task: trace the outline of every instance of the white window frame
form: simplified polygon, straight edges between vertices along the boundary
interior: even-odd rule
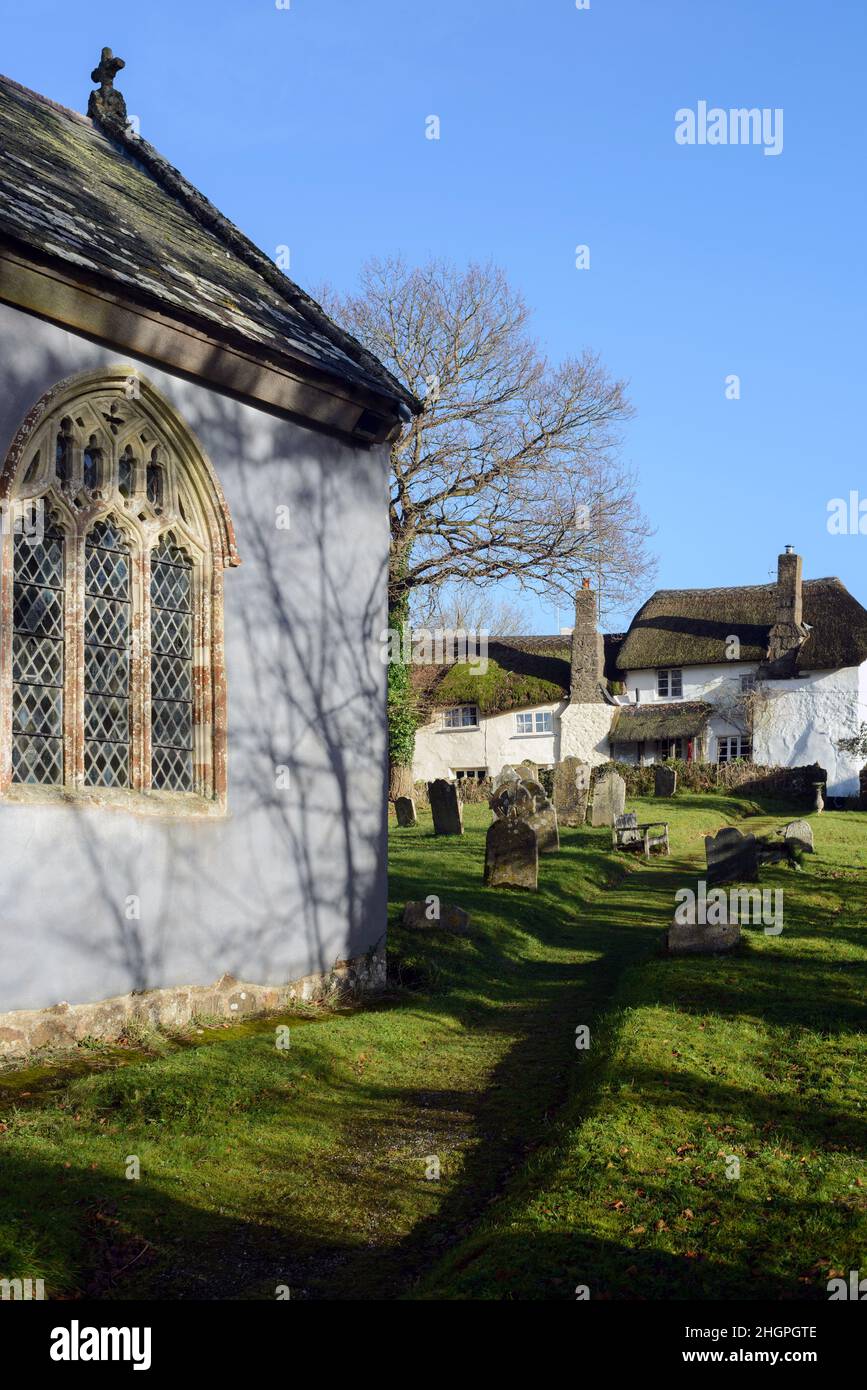
[[[742,758],[748,761],[752,758],[751,740],[749,736],[741,734],[721,735],[717,737],[717,763],[722,764],[733,761],[737,758]],[[736,751],[731,751],[734,744]]]
[[[678,699],[683,698],[683,677],[682,668],[657,668],[657,699]],[[675,691],[674,687],[676,683],[679,688]]]
[[[479,728],[479,715],[478,706],[474,704],[463,704],[443,710],[443,729],[452,732]]]
[[[516,735],[522,737],[542,735],[549,735],[553,733],[553,711],[523,711],[516,714]],[[522,727],[522,723],[529,722],[529,727]]]

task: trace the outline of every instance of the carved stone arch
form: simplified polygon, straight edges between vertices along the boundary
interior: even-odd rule
[[[224,567],[239,563],[232,522],[216,473],[195,436],[175,409],[136,367],[116,366],[69,378],[44,394],[21,423],[0,472],[0,505],[16,504],[23,499],[43,499],[62,519],[69,579],[65,595],[67,671],[64,688],[64,730],[68,746],[62,788],[44,788],[44,794],[79,792],[121,805],[142,798],[132,809],[147,810],[150,802],[183,799],[185,811],[212,813],[224,806],[226,786],[226,705],[222,631]],[[110,519],[129,543],[129,689],[113,693],[128,702],[129,756],[116,780],[95,781],[87,740],[103,693],[84,678],[92,659],[94,599],[107,598],[89,588],[101,561],[86,549],[94,528]],[[0,794],[16,798],[11,772],[13,683],[12,668],[13,555],[9,536],[0,537],[0,621]],[[173,575],[158,547],[171,532],[189,560],[186,604],[175,615],[164,593],[183,580],[186,560]],[[61,487],[54,475],[57,425],[67,416],[73,423],[76,457],[70,482]],[[103,457],[99,478],[83,487],[82,455],[92,436]],[[119,492],[118,463],[128,445],[135,460],[131,496]],[[159,501],[147,497],[147,467],[153,457],[160,464],[163,491]],[[169,654],[158,647],[168,627],[179,626],[185,644]],[[183,684],[173,693],[165,688],[167,670]],[[103,741],[119,743],[116,721]],[[188,734],[177,735],[188,703]],[[31,467],[37,449],[40,463]]]

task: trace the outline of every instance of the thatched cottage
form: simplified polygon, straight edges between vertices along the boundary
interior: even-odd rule
[[[0,1047],[111,1029],[130,1011],[180,1019],[195,1010],[243,1012],[333,976],[376,977],[385,927],[386,684],[378,638],[386,619],[388,442],[419,403],[130,127],[115,81],[122,63],[104,49],[86,117],[0,78],[0,358],[3,367],[0,583]],[[74,1007],[118,996],[95,1014]],[[20,1013],[59,1005],[49,1016]]]
[[[802,559],[786,546],[775,583],[725,588],[656,591],[636,614],[625,634],[599,634],[596,629],[596,599],[588,586],[578,593],[572,636],[491,640],[487,672],[473,675],[469,667],[425,666],[416,671],[416,688],[426,717],[416,739],[415,778],[484,776],[527,758],[544,768],[571,754],[595,764],[611,759],[646,764],[667,758],[719,762],[745,758],[765,766],[820,766],[827,771],[830,796],[858,795],[860,760],[840,747],[867,719],[867,612],[836,578],[802,580]]]

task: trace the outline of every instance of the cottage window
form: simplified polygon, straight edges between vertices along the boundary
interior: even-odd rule
[[[674,759],[679,760],[683,760],[683,740],[679,737],[674,738],[665,738],[657,740],[657,756],[659,760]]]
[[[551,711],[519,712],[516,717],[517,735],[523,735],[541,734],[553,732],[553,717]]]
[[[462,729],[478,727],[478,707],[474,705],[463,705],[443,711],[443,728],[448,729]]]
[[[749,760],[752,754],[750,738],[744,735],[720,736],[717,741],[717,763],[725,763],[738,758]]]
[[[461,768],[459,769],[452,769],[455,777],[458,782],[465,781],[483,781],[487,775],[487,768]]]
[[[0,633],[0,794],[14,801],[24,785],[114,799],[152,801],[158,810],[161,796],[181,794],[177,809],[208,810],[201,802],[222,804],[225,797],[225,676],[222,665],[222,570],[237,561],[231,524],[215,474],[181,420],[144,379],[111,368],[48,392],[15,438],[0,479],[0,506],[14,518],[24,503],[39,520],[32,528],[4,525],[0,539],[0,580],[12,621]]]
[[[682,670],[666,668],[657,671],[657,692],[659,698],[682,698]]]

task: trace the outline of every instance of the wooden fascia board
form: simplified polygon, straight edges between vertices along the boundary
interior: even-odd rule
[[[305,425],[331,433],[364,447],[392,440],[401,426],[396,403],[362,387],[341,382],[300,359],[283,362],[265,361],[237,344],[215,336],[156,309],[125,299],[106,287],[82,279],[68,268],[38,263],[16,249],[0,243],[0,301],[101,341],[119,351],[126,351],[178,371],[205,384],[221,388],[238,398],[290,416]],[[379,418],[374,433],[355,434],[359,418],[368,412]]]

